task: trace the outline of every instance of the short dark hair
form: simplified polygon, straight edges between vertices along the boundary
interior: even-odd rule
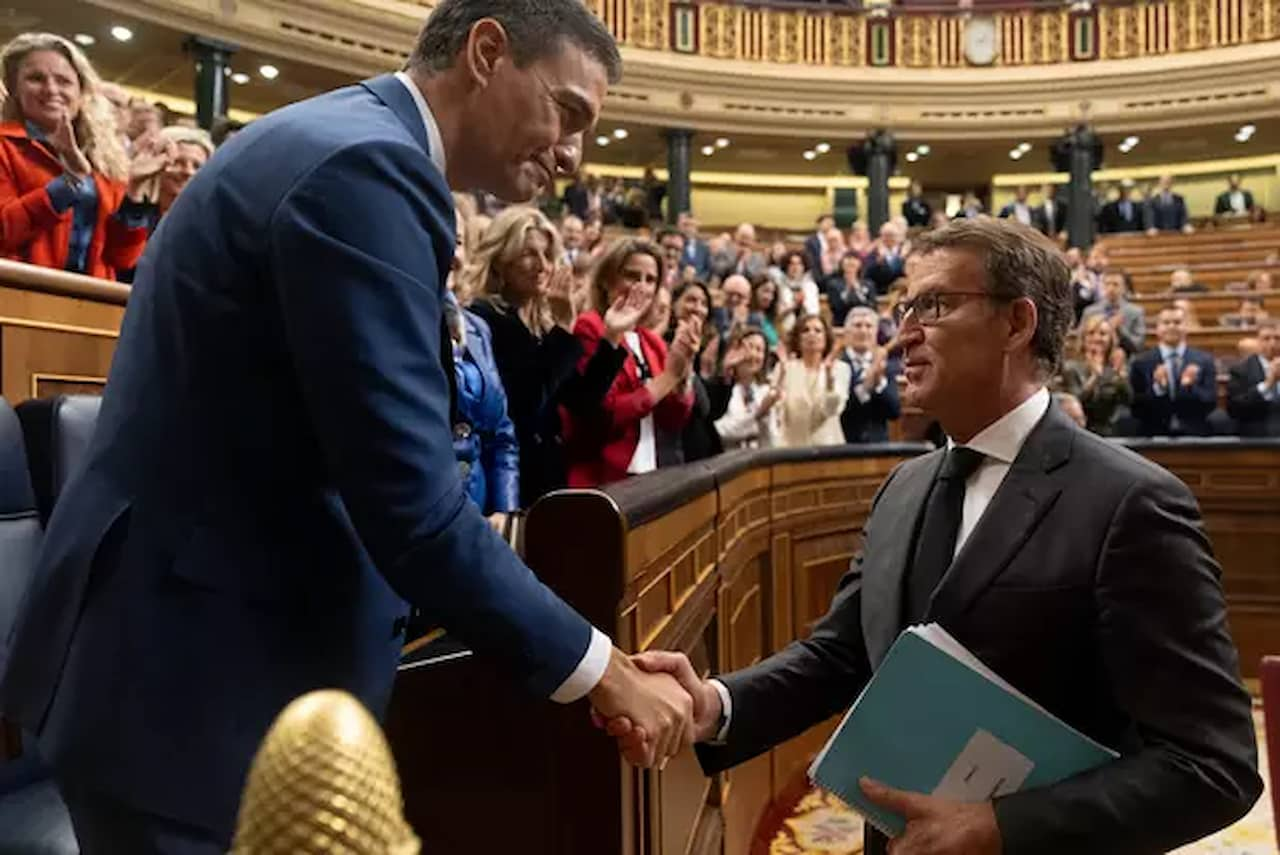
[[[660,245],[665,238],[672,237],[678,238],[681,242],[682,247],[685,242],[685,237],[683,233],[672,227],[668,226],[660,230],[656,237],[656,242]]]
[[[435,73],[452,67],[474,24],[487,18],[497,21],[509,35],[516,66],[523,67],[558,50],[565,41],[582,49],[604,67],[611,85],[621,80],[622,62],[614,37],[582,0],[441,0],[424,25],[407,66]]]
[[[1044,375],[1053,375],[1061,362],[1065,339],[1074,322],[1074,300],[1071,283],[1071,270],[1059,248],[1037,230],[1013,220],[980,217],[952,221],[942,228],[923,234],[917,239],[916,252],[922,255],[944,249],[966,249],[978,253],[983,259],[986,270],[986,289],[991,295],[1005,300],[1030,299],[1037,308],[1038,320],[1032,343],[1032,351]]]

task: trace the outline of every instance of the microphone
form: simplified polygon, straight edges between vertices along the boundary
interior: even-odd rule
[[[404,818],[400,785],[389,746],[376,720],[352,695],[336,689],[311,692],[294,700],[277,717],[254,758],[240,806],[232,855],[267,855],[345,853],[352,855],[419,855],[420,842]]]

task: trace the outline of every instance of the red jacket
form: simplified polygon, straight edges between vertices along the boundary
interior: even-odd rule
[[[42,146],[30,139],[23,122],[0,123],[0,256],[60,270],[66,267],[73,217],[71,208],[59,215],[54,209],[45,185],[65,172],[61,163]],[[99,278],[114,279],[117,271],[135,268],[147,240],[147,228],[129,228],[114,216],[126,196],[126,186],[96,172],[92,175],[99,196],[96,228],[87,253],[85,273]]]
[[[629,352],[595,417],[583,418],[564,410],[568,484],[572,487],[593,487],[624,479],[639,442],[641,420],[652,413],[656,427],[670,431],[682,431],[692,412],[693,395],[673,393],[656,402],[640,378],[638,365],[633,355]],[[577,370],[582,371],[597,349],[604,332],[603,320],[598,312],[590,311],[578,316],[573,332],[584,348]],[[662,339],[648,329],[639,329],[640,346],[653,377],[663,372],[667,358],[667,348]]]

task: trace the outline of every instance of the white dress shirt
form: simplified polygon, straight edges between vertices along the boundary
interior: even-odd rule
[[[956,539],[956,555],[977,525],[1006,476],[1030,434],[1052,404],[1048,390],[1042,387],[1023,402],[974,436],[965,446],[983,454],[987,457],[967,480],[963,506],[961,526]],[[732,697],[726,686],[713,678],[710,682],[720,696],[723,710],[723,724],[715,739],[722,742],[727,738],[732,714]],[[949,439],[948,449],[954,444]]]
[[[641,419],[638,443],[627,470],[628,474],[644,474],[657,469],[654,417],[652,411]],[[625,343],[639,366],[647,364],[642,348],[639,334],[633,330],[624,334]]]
[[[574,670],[551,696],[551,700],[563,704],[574,702],[589,693],[599,682],[608,666],[613,646],[609,638],[599,630],[593,627],[590,642],[582,658]],[[419,88],[405,72],[398,72],[394,75],[408,90],[417,106],[426,130],[431,150],[428,155],[442,176],[446,176],[447,159],[440,130],[428,103]]]

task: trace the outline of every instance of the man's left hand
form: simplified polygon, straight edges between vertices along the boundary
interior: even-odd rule
[[[1002,842],[992,803],[961,803],[891,788],[864,777],[860,783],[864,793],[873,803],[907,818],[905,833],[889,842],[888,855],[1002,855]]]

